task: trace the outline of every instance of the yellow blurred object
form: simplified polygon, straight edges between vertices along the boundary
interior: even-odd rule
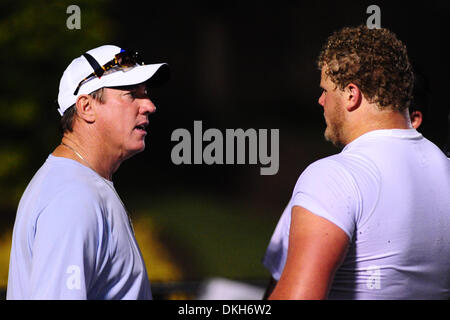
[[[8,277],[9,263],[10,253],[11,247],[12,233],[13,232],[9,231],[0,236],[0,289],[6,288],[7,284]]]
[[[168,296],[168,300],[194,300],[195,298],[195,296],[180,292],[173,292]]]
[[[171,258],[169,253],[166,248],[165,249],[158,238],[158,231],[156,226],[153,222],[150,217],[142,215],[133,219],[133,225],[136,239],[139,245],[151,281],[157,280],[158,281],[178,281],[182,279],[182,274],[179,268]]]
[[[157,229],[149,217],[140,216],[134,219],[133,226],[135,231],[135,235],[143,256],[149,275],[150,281],[178,281],[182,279],[182,274],[180,270],[172,260],[166,248],[162,245],[158,239],[158,234]],[[7,285],[12,235],[12,231],[8,231],[0,236],[0,289],[6,289]]]

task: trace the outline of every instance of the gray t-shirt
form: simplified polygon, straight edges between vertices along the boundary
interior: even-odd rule
[[[49,155],[47,160],[34,176],[25,191],[20,201],[14,226],[7,293],[7,299],[152,299],[147,272],[126,211],[111,182],[101,177],[94,171],[73,160]]]
[[[273,235],[264,258],[264,264],[270,271],[275,279],[279,279],[286,261],[292,206],[300,206],[330,221],[339,227],[348,235],[350,242],[348,254],[336,273],[329,295],[329,299],[450,299],[450,161],[439,149],[414,129],[374,130],[361,136],[346,146],[341,153],[317,161],[309,166],[301,175],[298,180],[289,203],[282,215]]]

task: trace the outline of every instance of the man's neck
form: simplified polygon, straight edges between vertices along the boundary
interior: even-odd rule
[[[53,156],[69,158],[78,162],[92,169],[105,179],[112,180],[112,175],[118,168],[120,164],[120,160],[116,159],[102,148],[89,141],[91,139],[83,139],[72,133],[66,133],[63,137],[60,145],[56,147],[52,154]]]
[[[379,110],[372,112],[368,112],[366,113],[358,119],[355,119],[356,125],[354,124],[352,125],[348,135],[347,144],[364,134],[375,130],[390,129],[412,129],[412,127],[408,111],[408,109],[403,110],[405,111]]]

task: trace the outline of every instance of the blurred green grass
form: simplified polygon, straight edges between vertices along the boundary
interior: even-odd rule
[[[161,197],[147,201],[141,201],[137,204],[135,213],[139,215],[149,215],[156,226],[162,242],[169,250],[171,255],[183,272],[183,278],[188,280],[218,276],[240,280],[251,279],[267,279],[270,274],[262,265],[262,259],[267,245],[276,223],[274,216],[245,206],[244,204],[234,203],[215,197],[198,194],[185,194],[169,197]]]

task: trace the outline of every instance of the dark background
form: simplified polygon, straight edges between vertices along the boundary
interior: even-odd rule
[[[123,181],[130,181],[131,188],[142,188],[134,182],[131,168],[150,168],[145,174],[151,179],[144,185],[152,193],[164,190],[192,188],[206,192],[222,194],[231,199],[276,207],[288,197],[290,191],[305,163],[337,150],[322,141],[324,126],[321,107],[316,103],[319,95],[318,84],[320,75],[315,64],[318,53],[327,36],[333,31],[344,26],[362,24],[367,20],[366,8],[371,2],[337,4],[333,2],[303,1],[292,4],[253,2],[244,5],[239,2],[208,6],[193,5],[151,4],[131,15],[124,14],[119,5],[111,14],[122,24],[116,42],[125,47],[140,47],[148,61],[167,61],[172,67],[172,81],[165,87],[155,92],[154,100],[159,109],[151,121],[148,152],[124,164],[116,176]],[[425,136],[443,148],[446,144],[448,102],[445,98],[448,84],[448,54],[444,48],[447,37],[445,18],[449,8],[449,4],[428,2],[420,4],[396,3],[380,4],[382,25],[394,31],[407,45],[411,59],[429,80],[432,91],[431,110],[421,129]],[[224,132],[226,128],[280,128],[280,170],[276,176],[259,176],[259,165],[209,166],[204,165],[176,166],[171,163],[169,150],[177,143],[170,141],[170,136],[175,128],[186,128],[193,132],[193,120],[202,120],[204,129],[217,128]],[[132,7],[140,7],[139,3],[130,2]]]
[[[131,212],[151,210],[160,212],[153,216],[156,224],[161,220],[161,239],[184,272],[183,279],[197,279],[218,274],[238,278],[257,278],[265,275],[260,261],[277,220],[286,205],[299,174],[310,162],[340,151],[323,140],[324,123],[322,109],[318,104],[320,74],[316,66],[316,60],[323,43],[332,32],[343,27],[364,24],[369,16],[365,11],[370,4],[377,4],[381,9],[381,26],[392,30],[407,46],[411,60],[428,80],[431,92],[429,110],[419,131],[444,150],[448,144],[448,88],[449,56],[447,52],[449,1],[410,2],[334,1],[251,2],[229,1],[223,2],[109,1],[3,1],[0,5],[1,88],[0,131],[0,231],[6,232],[11,229],[20,196],[34,173],[60,141],[56,100],[60,76],[71,60],[90,49],[107,43],[139,50],[147,63],[167,62],[172,68],[172,80],[166,85],[151,92],[151,96],[158,109],[151,117],[146,151],[125,162],[114,176],[115,186]],[[194,119],[203,121],[203,129],[216,128],[225,133],[226,128],[280,129],[279,172],[272,176],[260,176],[260,165],[173,165],[170,156],[175,142],[171,142],[171,133],[178,128],[185,128],[193,134]],[[244,252],[224,259],[224,270],[238,270],[230,274],[201,267],[213,252],[216,231],[208,237],[207,229],[221,231],[220,241],[226,244],[227,238],[247,243]],[[197,244],[183,247],[189,226],[200,234],[198,243],[212,241],[212,248],[206,249],[204,255],[192,257],[189,253]],[[81,30],[68,30],[66,7],[75,3],[81,8]],[[215,212],[224,211],[219,224],[214,222]],[[197,225],[195,219],[206,219],[207,223]],[[250,236],[242,239],[235,236],[241,232]],[[240,250],[230,242],[227,250]],[[246,272],[238,272],[250,260]],[[245,217],[246,224],[240,225],[240,216]]]

